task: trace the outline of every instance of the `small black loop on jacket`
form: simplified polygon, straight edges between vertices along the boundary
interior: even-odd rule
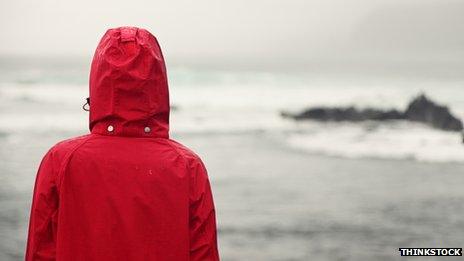
[[[88,98],[90,97],[86,98],[86,102],[82,107],[83,110],[88,111],[90,110],[90,98]]]

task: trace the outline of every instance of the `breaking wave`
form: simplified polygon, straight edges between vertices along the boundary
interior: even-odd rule
[[[371,122],[361,123],[362,124],[346,123],[308,123],[304,132],[290,134],[287,139],[288,144],[294,148],[310,153],[317,153],[340,157],[353,158],[405,159],[429,162],[464,162],[464,148],[461,135],[455,132],[448,132],[432,129],[419,123],[403,122],[377,123]]]

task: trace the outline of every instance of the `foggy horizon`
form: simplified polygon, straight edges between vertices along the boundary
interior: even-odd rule
[[[92,57],[95,47],[106,29],[119,26],[136,26],[146,28],[157,37],[163,49],[168,65],[177,66],[235,69],[268,69],[272,70],[286,68],[305,70],[327,68],[333,70],[344,70],[351,64],[358,65],[363,70],[371,68],[382,70],[397,66],[410,70],[441,71],[451,71],[455,74],[463,73],[464,49],[464,37],[461,26],[464,22],[464,3],[455,0],[370,1],[361,0],[351,1],[307,1],[295,0],[283,2],[277,1],[258,1],[248,2],[240,1],[231,3],[175,1],[170,4],[155,4],[144,1],[110,3],[113,9],[107,10],[106,3],[94,3],[83,1],[63,6],[57,1],[49,0],[30,4],[20,0],[3,6],[0,26],[3,33],[0,56],[41,57],[73,57],[86,61]],[[114,21],[126,21],[122,25]]]

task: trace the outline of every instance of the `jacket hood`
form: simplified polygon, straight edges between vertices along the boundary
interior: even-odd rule
[[[91,132],[105,135],[128,136],[136,136],[169,137],[169,96],[165,62],[159,45],[155,37],[148,30],[132,27],[121,27],[108,30],[102,38],[95,52],[91,66],[89,88],[90,86],[90,104],[89,127]]]

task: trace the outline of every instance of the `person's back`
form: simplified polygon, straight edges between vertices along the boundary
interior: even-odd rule
[[[32,206],[26,255],[26,261],[48,260],[69,261],[165,260],[170,261],[193,260],[219,260],[216,239],[216,227],[214,206],[206,169],[198,156],[185,147],[169,138],[169,99],[165,64],[157,41],[147,30],[129,27],[109,29],[102,39],[95,53],[90,76],[90,134],[58,143],[44,157],[37,175]]]

